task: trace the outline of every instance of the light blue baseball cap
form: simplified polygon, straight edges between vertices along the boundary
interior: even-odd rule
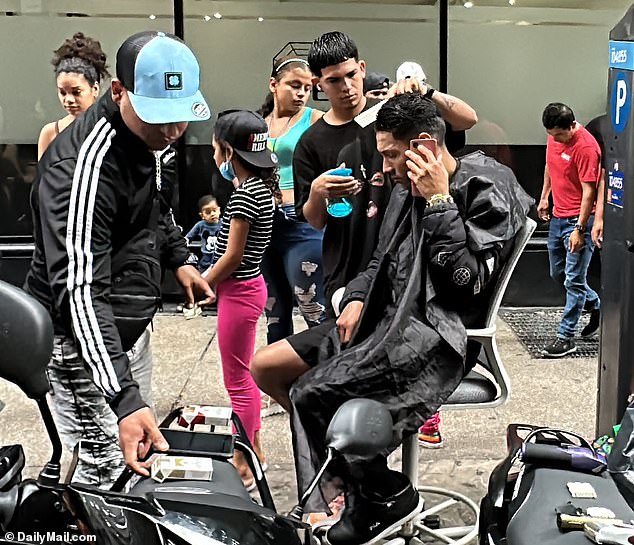
[[[157,124],[208,120],[211,115],[209,107],[199,89],[200,79],[200,69],[197,59],[187,45],[174,35],[155,31],[145,31],[129,37],[118,50],[116,60],[116,75],[128,92],[131,103],[138,117],[146,123]]]

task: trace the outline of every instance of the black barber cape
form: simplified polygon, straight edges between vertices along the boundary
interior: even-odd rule
[[[468,371],[466,329],[484,316],[500,267],[511,252],[515,236],[525,223],[532,200],[519,185],[511,170],[479,152],[462,157],[449,184],[455,203],[426,209],[424,199],[412,197],[409,191],[401,186],[394,188],[381,228],[378,247],[367,269],[348,284],[341,308],[354,299],[366,300],[358,329],[348,346],[341,348],[335,327],[320,346],[321,361],[298,379],[291,389],[293,442],[300,495],[307,487],[326,456],[325,435],[329,422],[340,405],[351,398],[371,398],[384,403],[391,413],[394,424],[393,450],[444,403]],[[323,498],[314,497],[309,509],[324,509],[322,500],[331,501],[337,492],[326,486],[322,488]]]

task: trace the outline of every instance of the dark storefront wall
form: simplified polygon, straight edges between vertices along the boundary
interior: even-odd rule
[[[0,1],[0,30],[5,48],[3,71],[17,76],[0,80],[0,247],[0,277],[20,284],[28,264],[31,221],[27,198],[36,170],[36,145],[38,131],[47,122],[61,117],[50,60],[53,49],[78,29],[100,40],[113,66],[116,49],[123,39],[138,30],[153,29],[182,33],[201,61],[203,90],[215,113],[227,107],[258,108],[266,94],[271,58],[289,41],[308,42],[319,33],[334,29],[351,33],[370,71],[380,71],[392,76],[401,60],[416,60],[423,65],[431,84],[439,88],[447,81],[449,92],[466,100],[478,111],[480,122],[468,134],[468,151],[480,148],[511,167],[529,193],[538,199],[543,177],[545,136],[539,120],[544,104],[556,100],[570,103],[583,123],[605,111],[607,32],[630,4],[620,0],[574,2],[579,9],[561,9],[572,3],[563,1],[521,0],[536,7],[509,6],[507,0],[476,0],[472,9],[450,4],[444,11],[436,1],[377,3],[245,1],[217,2],[194,0],[99,1],[88,4],[77,0]],[[197,123],[191,127],[181,148],[177,219],[186,230],[197,218],[196,202],[200,196],[211,191],[224,200],[231,189],[215,174],[209,142],[213,123]],[[507,305],[554,305],[562,302],[562,292],[549,279],[545,240],[546,224],[540,224],[507,291]],[[598,283],[598,259],[594,259],[592,283]],[[446,29],[449,39],[441,46],[439,38]],[[25,46],[23,36],[33,37]]]

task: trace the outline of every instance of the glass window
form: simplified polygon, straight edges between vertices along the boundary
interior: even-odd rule
[[[273,57],[288,41],[309,42],[324,32],[339,30],[350,34],[358,46],[361,58],[366,61],[369,71],[383,73],[394,79],[397,66],[404,60],[415,60],[423,65],[430,82],[437,85],[439,68],[438,41],[438,8],[434,5],[412,5],[407,2],[313,2],[307,1],[285,2],[271,1],[249,2],[240,1],[212,2],[185,0],[185,40],[195,51],[201,62],[204,94],[211,106],[214,114],[210,123],[193,123],[188,131],[188,144],[209,144],[215,113],[231,107],[258,109],[266,96]],[[316,106],[327,110],[327,102]]]
[[[494,0],[452,0],[449,10],[448,49],[448,91],[463,99],[476,109],[479,121],[467,134],[468,152],[476,147],[512,168],[521,185],[538,201],[541,195],[545,162],[546,135],[541,119],[544,108],[549,102],[562,102],[570,105],[580,123],[585,124],[606,112],[609,31],[622,17],[631,2],[624,0]],[[546,235],[548,222],[538,221],[538,235]]]
[[[289,42],[305,42],[306,53],[311,41],[324,32],[339,30],[350,34],[359,48],[360,58],[365,60],[369,71],[383,73],[394,79],[396,68],[405,60],[414,60],[423,65],[430,83],[437,85],[439,72],[438,11],[435,0],[424,2],[430,5],[415,5],[407,0],[387,2],[329,1],[324,2],[298,1],[283,2],[266,0],[255,2],[238,1],[216,2],[201,2],[197,0],[184,0],[184,29],[185,40],[196,53],[201,63],[203,92],[213,111],[210,122],[191,124],[187,132],[186,160],[188,173],[181,180],[179,220],[187,227],[198,218],[196,202],[201,195],[212,192],[224,204],[233,188],[218,176],[211,159],[211,132],[218,112],[228,108],[259,109],[267,95],[273,57]],[[309,106],[328,110],[328,102],[310,102]]]
[[[64,40],[79,31],[100,41],[107,56],[110,72],[114,73],[116,50],[127,36],[143,30],[174,31],[172,0],[148,0],[141,2],[109,2],[105,0],[82,2],[33,0],[19,2],[0,2],[0,34],[3,44],[2,75],[0,82],[0,143],[19,144],[36,144],[41,127],[45,124],[65,115],[57,97],[53,68],[50,62],[54,52]]]
[[[115,53],[125,38],[136,32],[151,29],[174,32],[173,0],[116,1],[40,0],[0,0],[0,34],[3,46],[0,83],[0,238],[32,235],[32,226],[28,195],[36,173],[38,136],[43,125],[66,116],[57,97],[55,77],[51,63],[53,52],[68,38],[79,31],[100,41],[107,55],[110,72],[114,75]],[[102,93],[109,89],[109,81],[102,85]]]
[[[469,133],[469,144],[545,144],[545,135],[541,122],[542,111],[549,102],[560,101],[570,105],[582,124],[605,112],[607,81],[607,58],[609,31],[621,18],[631,2],[623,0],[581,0],[574,2],[563,0],[459,0],[449,7],[448,86],[451,93],[465,100],[477,110],[480,121]]]

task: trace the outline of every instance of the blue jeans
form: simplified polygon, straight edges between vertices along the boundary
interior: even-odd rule
[[[198,262],[197,268],[201,274],[205,272],[213,263],[213,252],[211,253],[202,253],[201,257]]]
[[[576,252],[572,253],[568,252],[568,241],[579,218],[560,218],[552,217],[549,230],[548,247],[550,266],[550,274],[553,280],[564,287],[566,291],[566,302],[562,319],[559,326],[558,337],[571,338],[575,336],[577,324],[585,305],[590,309],[597,309],[601,306],[598,294],[587,284],[587,272],[594,248],[590,234],[595,216],[590,216],[584,236],[584,246]]]
[[[307,326],[311,327],[322,322],[325,317],[323,278],[323,269],[321,261],[323,233],[308,224],[297,220],[294,205],[286,204],[280,206],[275,212],[271,242],[264,255],[261,268],[267,285],[268,297],[265,309],[267,318],[267,340],[269,344],[285,338],[293,334],[292,310],[295,299]]]

